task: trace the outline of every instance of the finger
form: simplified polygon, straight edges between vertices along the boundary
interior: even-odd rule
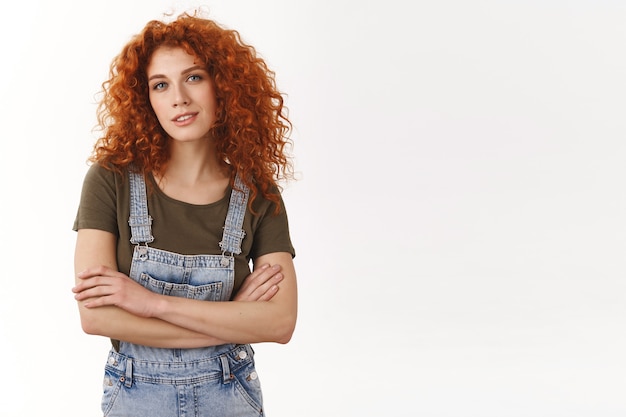
[[[277,264],[270,267],[265,268],[257,274],[255,273],[251,274],[250,279],[250,285],[257,287],[268,281],[270,279],[281,270],[281,266]]]
[[[276,275],[281,269],[280,265],[271,266],[264,264],[258,268],[244,280],[233,300],[238,301],[257,301],[262,295],[266,293],[269,288],[282,280],[282,275]]]
[[[248,296],[260,285],[272,276],[271,267],[267,264],[266,264],[254,270],[248,277],[246,277],[239,290],[238,293],[239,296]]]
[[[101,286],[109,286],[114,285],[115,282],[113,277],[109,276],[94,275],[87,278],[83,278],[77,285],[72,288],[73,293],[80,292],[90,288]]]
[[[98,287],[96,286],[102,285],[102,283],[98,281],[98,277],[91,277],[93,278],[86,279],[82,281],[71,289],[75,293],[79,293],[91,288]]]
[[[275,294],[278,288],[272,290],[272,288],[282,281],[284,277],[282,273],[278,273],[273,275],[266,281],[261,285],[257,287],[251,292],[247,298],[250,301],[255,301],[260,300],[269,292],[274,292],[268,298],[272,298]]]
[[[107,296],[102,296],[104,297],[100,297],[94,298],[83,304],[84,308],[94,308],[101,307],[109,305],[115,305],[115,303],[113,302],[111,297]]]
[[[274,297],[278,291],[279,289],[278,285],[273,285],[257,300],[260,301],[268,301]]]
[[[89,298],[100,297],[110,295],[114,293],[111,286],[95,286],[97,287],[88,288],[76,293],[74,297],[77,301],[85,300]]]
[[[251,282],[254,286],[259,284],[254,284],[255,282],[259,283],[260,282],[264,282],[268,278],[275,272],[271,272],[275,269],[269,265],[264,265],[261,267],[256,269],[245,279],[249,286]]]

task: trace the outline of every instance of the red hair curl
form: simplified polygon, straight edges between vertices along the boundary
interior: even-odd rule
[[[211,130],[214,138],[218,159],[233,166],[231,184],[236,170],[251,190],[250,204],[259,193],[278,204],[279,198],[275,193],[279,180],[292,178],[293,169],[285,148],[290,142],[289,135],[291,124],[287,117],[282,94],[277,90],[274,73],[258,55],[253,47],[244,43],[237,31],[226,29],[211,20],[184,13],[169,23],[154,20],[149,22],[139,34],[134,36],[112,62],[108,80],[102,84],[103,95],[98,107],[98,125],[104,134],[96,142],[90,161],[121,173],[131,165],[142,172],[163,174],[169,158],[169,137],[161,127],[150,104],[148,91],[147,66],[154,51],[160,47],[180,47],[203,63],[214,82],[217,102],[216,121]]]

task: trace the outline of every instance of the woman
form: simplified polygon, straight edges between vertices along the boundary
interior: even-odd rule
[[[274,76],[253,48],[243,43],[237,32],[224,29],[211,20],[185,14],[169,23],[152,21],[126,45],[113,62],[98,113],[103,135],[96,143],[84,184],[74,229],[78,231],[75,256],[76,285],[73,289],[78,303],[82,327],[86,333],[110,337],[113,346],[106,361],[102,410],[105,416],[242,416],[263,415],[262,396],[250,343],[267,342],[288,343],[294,330],[297,312],[296,276],[292,259],[295,255],[289,235],[287,218],[277,181],[291,177],[291,164],[285,152],[290,126]]]

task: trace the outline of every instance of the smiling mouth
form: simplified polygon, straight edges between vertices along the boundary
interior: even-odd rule
[[[174,120],[174,121],[179,122],[183,122],[192,118],[194,116],[190,114],[186,115],[184,115],[179,117],[175,119]]]

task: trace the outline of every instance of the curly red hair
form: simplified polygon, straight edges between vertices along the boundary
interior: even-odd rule
[[[216,121],[212,130],[219,159],[235,168],[251,191],[250,204],[259,193],[278,204],[279,198],[275,192],[278,181],[292,176],[292,164],[284,149],[290,140],[291,123],[287,117],[282,94],[277,90],[274,73],[258,55],[253,47],[244,43],[237,31],[224,28],[214,21],[185,13],[169,23],[154,20],[149,22],[140,33],[131,39],[111,64],[109,79],[102,84],[103,96],[98,108],[98,125],[104,134],[95,144],[93,153],[89,160],[121,173],[131,165],[145,173],[152,172],[163,174],[169,158],[168,136],[161,127],[150,104],[148,93],[147,66],[154,51],[160,47],[180,47],[203,63],[214,82],[217,102]]]

